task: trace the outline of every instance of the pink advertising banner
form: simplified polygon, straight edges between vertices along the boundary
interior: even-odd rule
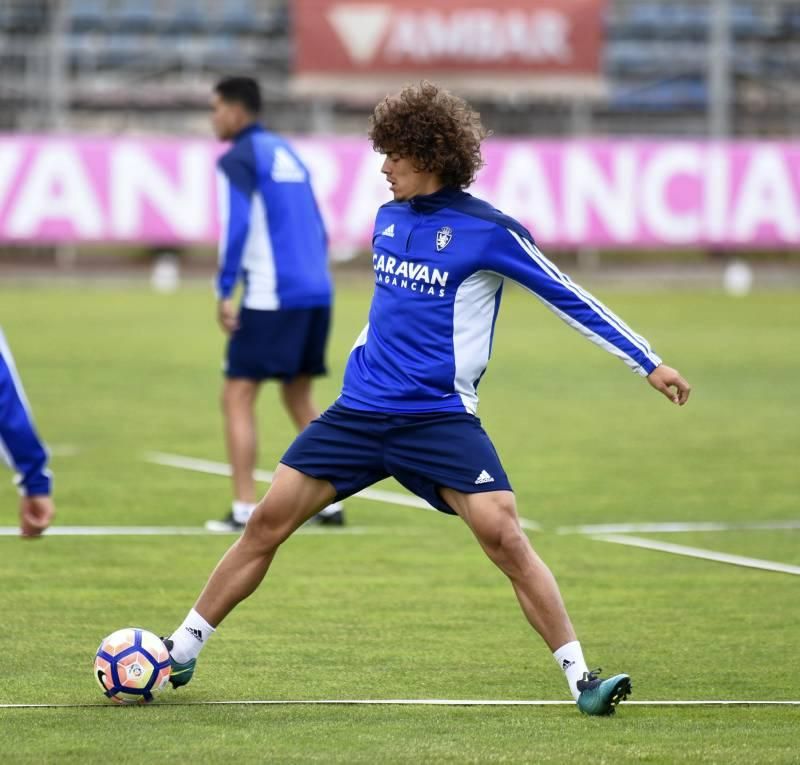
[[[600,141],[546,141],[493,139],[484,145],[485,166],[471,191],[526,225],[543,247],[676,247],[700,245],[732,247],[788,248],[800,246],[800,142]],[[162,245],[215,242],[217,232],[214,161],[223,147],[211,141],[158,139],[0,136],[0,242],[138,242]],[[371,150],[366,140],[350,138],[301,138],[295,144],[309,168],[334,249],[341,254],[369,246],[376,207],[389,200],[388,188],[380,172],[381,158]]]

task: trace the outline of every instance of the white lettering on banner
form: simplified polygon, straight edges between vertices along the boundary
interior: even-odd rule
[[[209,234],[209,215],[213,165],[207,144],[191,144],[176,146],[178,179],[174,182],[152,156],[141,146],[123,143],[112,150],[110,168],[110,190],[112,225],[115,235],[123,237],[135,236],[143,225],[143,202],[147,200],[175,233],[186,239],[200,239]]]
[[[703,172],[703,197],[702,202],[704,215],[705,237],[711,241],[724,239],[727,232],[728,201],[730,182],[730,171],[727,153],[717,145],[712,145],[706,150],[705,165]]]
[[[35,154],[32,164],[24,178],[7,225],[8,234],[16,238],[30,237],[39,234],[38,230],[46,221],[58,221],[68,224],[78,236],[89,238],[99,238],[103,232],[103,212],[81,157],[75,147],[65,143],[53,142],[42,146]]]
[[[369,239],[375,220],[376,205],[384,204],[390,199],[387,182],[380,170],[384,160],[383,156],[369,150],[363,154],[350,187],[343,219],[343,224],[340,230],[340,238],[351,244],[363,242],[365,230]]]
[[[0,143],[0,212],[3,209],[7,194],[15,177],[17,170],[21,163],[23,154],[20,146],[9,143]]]
[[[569,239],[576,242],[584,242],[591,239],[589,213],[592,209],[614,239],[624,242],[632,241],[636,235],[637,217],[634,213],[636,209],[636,183],[637,159],[634,148],[622,147],[611,153],[611,178],[607,178],[598,161],[597,155],[592,155],[587,149],[568,146],[565,150],[562,183],[564,202],[565,229]]]
[[[668,195],[669,185],[682,175],[692,176],[697,183],[703,166],[700,152],[695,146],[678,144],[659,148],[650,158],[642,171],[641,192],[637,195],[641,200],[641,215],[646,226],[661,240],[671,243],[687,243],[698,239],[701,232],[701,223],[699,211],[696,206],[691,212],[678,213],[670,206]]]
[[[502,155],[498,155],[502,164],[494,192],[488,197],[496,200],[497,208],[509,216],[529,224],[534,236],[546,240],[554,240],[558,235],[557,225],[558,221],[553,202],[553,193],[538,154],[531,148],[520,146],[514,146]]]
[[[754,149],[749,160],[734,209],[733,220],[733,238],[738,241],[745,242],[753,240],[762,226],[772,226],[783,240],[796,241],[800,233],[800,213],[788,169],[779,150],[771,147],[760,146]]]
[[[458,11],[448,14],[438,11],[397,11],[391,21],[391,30],[385,46],[385,56],[391,60],[426,61],[440,59],[465,59],[474,61],[489,62],[517,59],[528,62],[551,60],[562,62],[570,60],[572,53],[569,40],[570,26],[569,19],[563,14],[553,10],[544,10],[527,13],[520,11],[500,11],[489,8]]]

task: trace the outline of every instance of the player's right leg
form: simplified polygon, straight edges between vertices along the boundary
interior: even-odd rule
[[[229,549],[217,565],[193,608],[181,626],[165,641],[170,651],[172,666],[171,682],[175,688],[188,683],[193,674],[196,658],[208,637],[235,606],[254,592],[265,576],[279,546],[302,524],[331,501],[337,492],[331,483],[313,478],[281,463],[276,470],[272,485],[251,516],[242,535]]]
[[[199,599],[182,624],[169,638],[172,642],[171,656],[175,670],[174,686],[185,684],[191,678],[195,659],[206,640],[230,610],[254,591],[265,575],[278,547],[296,529],[337,496],[347,497],[388,476],[382,446],[390,417],[373,413],[350,410],[334,404],[300,434],[282,457],[270,489],[249,520],[242,536],[228,551],[212,574]]]

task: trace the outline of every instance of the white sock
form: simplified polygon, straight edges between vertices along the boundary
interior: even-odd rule
[[[333,514],[339,511],[343,510],[343,502],[335,502],[325,507],[320,512],[319,510],[319,515],[325,517],[329,515]]]
[[[583,655],[579,641],[573,641],[564,645],[553,653],[554,658],[565,674],[571,692],[576,702],[580,694],[577,688],[577,682],[582,679],[585,672],[589,671]]]
[[[170,637],[174,644],[171,654],[177,662],[184,663],[197,657],[205,643],[216,630],[208,622],[192,608],[182,624]]]
[[[232,512],[234,520],[240,523],[246,523],[256,506],[256,504],[237,500],[232,501]]]

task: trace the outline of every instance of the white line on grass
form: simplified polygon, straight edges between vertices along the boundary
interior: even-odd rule
[[[353,700],[342,699],[338,700],[246,700],[216,701],[156,702],[152,707],[171,706],[232,705],[252,706],[263,705],[277,706],[290,705],[397,705],[420,706],[574,706],[576,702],[569,700],[461,700],[439,699],[383,699]],[[800,700],[651,700],[649,701],[626,701],[623,706],[800,706]],[[83,708],[87,707],[110,708],[118,708],[123,705],[102,702],[98,703],[56,704],[0,704],[0,709],[59,708]]]
[[[789,574],[800,575],[800,567],[766,560],[717,552],[709,550],[625,535],[607,534],[609,535],[598,535],[591,537],[596,540],[631,546],[730,564],[739,566]]]
[[[231,468],[229,464],[161,452],[149,452],[144,455],[147,462],[164,466],[195,471],[214,475],[231,476]],[[435,512],[439,512],[421,498],[408,494],[372,488],[367,488],[354,495],[361,498],[385,503],[422,509]],[[257,469],[253,473],[255,480],[271,483],[274,476],[274,472]],[[520,523],[523,528],[530,530],[540,530],[539,523],[521,517]]]
[[[96,526],[55,526],[46,530],[42,536],[189,536],[193,535],[214,536],[239,534],[239,531],[223,532],[209,531],[201,527],[178,527],[156,526],[150,527]],[[385,534],[400,535],[408,533],[408,529],[398,529],[386,527],[349,526],[339,527],[324,527],[311,526],[299,528],[295,535],[312,535],[339,536],[374,534]],[[0,527],[0,536],[19,536],[19,527]],[[413,533],[426,533],[415,529]]]
[[[753,530],[785,530],[800,529],[800,520],[781,520],[746,523],[724,522],[662,522],[602,524],[558,527],[557,534],[589,534],[648,533],[668,533],[718,531]]]

